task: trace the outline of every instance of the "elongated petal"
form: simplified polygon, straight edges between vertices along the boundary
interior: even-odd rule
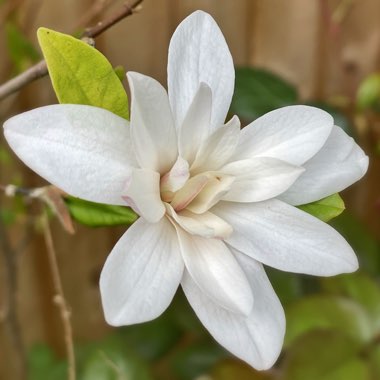
[[[253,298],[251,288],[245,275],[231,252],[227,247],[224,242],[216,239],[209,239],[189,234],[178,227],[177,230],[181,251],[185,264],[187,270],[198,287],[211,299],[221,307],[239,314],[248,315],[252,309],[253,303]]]
[[[190,164],[193,162],[197,152],[203,141],[207,138],[210,133],[210,126],[212,106],[212,95],[210,87],[206,83],[201,83],[198,89],[182,124],[179,130],[179,149],[180,155],[184,157]]]
[[[131,136],[136,156],[139,163],[142,168],[150,169],[158,172],[164,174],[171,169],[177,158],[178,153],[177,148],[177,138],[172,116],[166,91],[159,82],[147,76],[133,72],[128,72],[128,78],[132,96],[131,109]]]
[[[123,193],[123,199],[141,216],[148,221],[152,223],[158,222],[163,216],[165,212],[165,207],[160,197],[160,190],[159,186],[160,182],[160,174],[154,171],[146,169],[133,169],[129,180]]]
[[[170,103],[172,107],[176,126],[180,127],[199,87],[202,82],[207,84],[212,89],[212,103],[211,128],[216,128],[223,124],[230,105],[234,88],[234,68],[232,58],[225,40],[219,28],[213,18],[205,12],[196,11],[184,20],[178,27],[174,33],[170,43],[168,62],[168,86]]]
[[[326,141],[333,127],[333,118],[326,112],[317,108],[299,105],[295,106],[284,107],[268,113],[259,118],[243,129],[241,134],[240,143],[237,149],[237,153],[234,159],[238,160],[260,156],[280,159],[295,165],[301,165],[317,153],[322,147]]]
[[[211,211],[222,218],[233,227],[234,232],[226,241],[230,245],[249,256],[265,264],[281,270],[321,276],[328,276],[355,271],[358,267],[357,259],[352,249],[341,235],[327,224],[296,208],[278,200],[275,199],[257,203],[243,204],[226,202],[218,204]]]
[[[249,317],[240,316],[220,307],[204,294],[191,278],[185,269],[182,286],[187,298],[201,321],[215,339],[219,343],[232,353],[258,370],[264,370],[273,366],[281,351],[285,330],[285,321],[283,309],[261,265],[252,259],[236,252],[236,256],[250,282],[255,302]]]
[[[297,179],[304,172],[304,168],[294,165],[285,162],[277,159],[265,157],[258,157],[248,160],[238,161],[228,164],[220,170],[221,172],[237,176],[231,187],[230,191],[221,199],[228,201],[241,202],[257,202],[273,198],[287,190]]]
[[[233,117],[227,124],[217,129],[203,142],[191,167],[191,172],[194,174],[218,169],[227,162],[234,153],[239,142],[240,128],[240,122],[237,117]]]
[[[151,320],[159,316],[169,305],[175,293],[181,278],[184,266],[180,253],[176,233],[170,222],[165,218],[158,223],[152,225],[141,219],[134,223],[118,242],[107,259],[100,277],[100,286],[102,301],[106,319],[109,324],[117,326],[139,323]]]
[[[196,235],[207,238],[211,238],[224,239],[231,235],[232,231],[232,227],[222,219],[213,214],[209,212],[206,212],[202,214],[196,214],[186,210],[181,211],[177,214],[174,210],[169,204],[166,204],[167,214],[176,222],[186,231],[192,235]]]
[[[323,198],[327,196],[343,190],[363,177],[367,170],[368,166],[368,158],[360,147],[340,127],[334,127],[326,143],[320,151],[304,165],[306,170],[287,192],[281,195],[281,199],[290,204],[297,205],[309,203]]]
[[[231,176],[213,173],[205,173],[208,177],[208,181],[202,189],[194,199],[187,205],[187,209],[197,214],[201,214],[207,211],[223,198],[230,190],[235,178]]]
[[[136,162],[132,153],[129,134],[129,123],[125,120],[106,110],[90,106],[80,105],[51,105],[20,114],[10,119],[4,124],[5,136],[10,146],[23,162],[42,177],[71,195],[95,202],[122,205],[126,203],[120,198],[131,168]]]

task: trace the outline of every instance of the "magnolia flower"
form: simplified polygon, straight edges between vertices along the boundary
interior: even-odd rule
[[[234,88],[234,70],[232,58],[222,34],[212,17],[198,10],[182,22],[171,39],[168,62],[168,93],[155,79],[133,72],[127,73],[132,96],[130,122],[103,109],[82,105],[50,105],[11,118],[4,124],[6,140],[23,162],[44,178],[73,196],[101,203],[130,206],[141,216],[119,240],[107,259],[100,278],[100,288],[106,320],[116,326],[138,323],[154,319],[167,309],[180,283],[193,310],[217,342],[257,369],[266,369],[272,366],[281,351],[285,329],[284,311],[263,269],[264,264],[281,270],[323,276],[355,271],[359,264],[349,244],[334,229],[294,206],[315,201],[344,189],[362,177],[367,170],[368,159],[358,145],[338,127],[334,126],[332,117],[321,109],[305,106],[285,107],[269,113],[240,130],[240,122],[236,116],[225,123]]]

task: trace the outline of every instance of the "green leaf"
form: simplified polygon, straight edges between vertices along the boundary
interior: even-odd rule
[[[68,197],[64,199],[67,206],[73,219],[82,224],[92,227],[94,227],[124,225],[128,226],[134,223],[138,218],[138,216],[130,207],[108,205],[91,202],[72,197]]]
[[[359,273],[346,274],[334,277],[326,278],[321,279],[322,285],[325,290],[336,295],[344,296],[354,300],[360,304],[367,312],[371,319],[373,329],[375,334],[380,332],[380,286],[374,279],[363,273],[357,272]]]
[[[380,379],[380,344],[375,345],[369,354],[371,370],[372,371],[373,379]]]
[[[235,90],[230,110],[230,113],[236,114],[243,119],[250,121],[259,117],[268,112],[281,107],[297,103],[298,97],[295,87],[285,81],[276,75],[262,69],[244,67],[236,68]]]
[[[299,339],[288,353],[283,366],[283,380],[371,380],[370,373],[368,366],[359,356],[361,348],[359,344],[348,337],[336,332],[322,332],[321,331],[308,334]]]
[[[318,201],[303,205],[297,207],[308,213],[325,222],[327,222],[334,218],[338,216],[344,211],[345,207],[343,200],[338,193],[331,195]]]
[[[46,60],[53,87],[60,103],[82,104],[95,106],[106,109],[126,119],[129,117],[128,104],[128,99],[125,91],[116,73],[106,57],[93,47],[80,40],[68,35],[44,28],[39,28],[37,33],[39,42]]]
[[[298,337],[308,332],[316,330],[337,330],[357,341],[364,342],[368,342],[372,337],[372,330],[369,317],[363,308],[356,302],[342,297],[323,295],[317,295],[304,298],[288,307],[286,311],[287,321],[287,328],[285,342],[286,346],[292,345]]]

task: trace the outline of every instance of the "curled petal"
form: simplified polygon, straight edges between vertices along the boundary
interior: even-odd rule
[[[156,172],[145,169],[133,169],[133,170],[127,184],[126,188],[123,193],[123,198],[134,210],[137,213],[149,222],[154,223],[158,222],[163,216],[165,212],[165,207],[160,197],[160,191],[159,187],[160,179],[160,175]]]

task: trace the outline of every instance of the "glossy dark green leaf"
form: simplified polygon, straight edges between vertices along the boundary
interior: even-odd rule
[[[108,205],[85,201],[84,200],[72,197],[68,197],[64,199],[67,206],[73,219],[82,224],[92,227],[123,225],[128,226],[134,223],[138,218],[137,214],[129,207]]]
[[[118,77],[110,63],[105,56],[93,47],[80,40],[68,35],[44,28],[40,28],[37,33],[39,42],[48,66],[49,73],[55,92],[60,103],[81,104],[95,106],[106,109],[124,118],[128,119],[129,116],[127,95]]]
[[[308,213],[325,222],[327,222],[340,215],[344,211],[345,207],[344,202],[338,193],[332,195],[312,203],[306,204],[297,207]]]
[[[244,67],[238,67],[236,71],[235,90],[230,110],[230,114],[236,114],[243,119],[247,121],[251,121],[268,112],[281,107],[297,103],[298,97],[296,88],[278,76],[265,70],[256,68]]]
[[[306,335],[297,340],[297,341],[288,352],[283,367],[282,380],[371,380],[369,367],[365,361],[360,358],[361,347],[359,343],[345,335],[332,331],[318,331]]]
[[[316,330],[336,330],[351,337],[351,338],[361,342],[368,342],[372,337],[372,330],[370,320],[368,315],[360,305],[354,301],[337,296],[317,295],[304,298],[290,305],[286,308],[287,326],[285,341],[286,346],[293,345],[297,338],[306,333]]]

